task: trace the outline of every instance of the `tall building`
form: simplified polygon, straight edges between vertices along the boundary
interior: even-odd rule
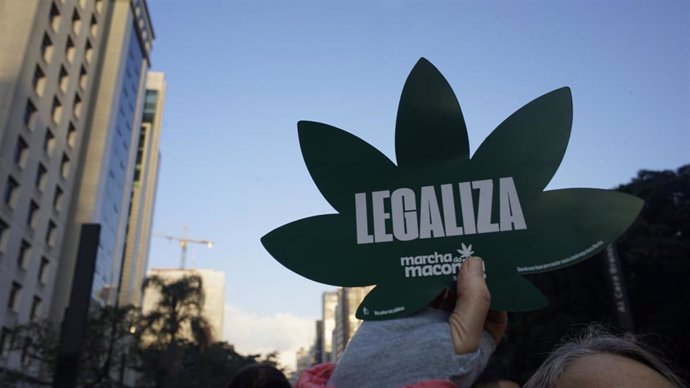
[[[328,292],[323,292],[322,297],[322,321],[320,337],[322,338],[321,350],[321,354],[323,362],[335,362],[335,358],[332,358],[333,352],[333,331],[336,325],[336,309],[338,305],[338,291],[330,291]]]
[[[6,353],[11,328],[29,321],[49,317],[60,323],[69,298],[81,223],[101,223],[102,229],[93,296],[104,302],[112,302],[119,277],[136,148],[142,114],[145,72],[148,68],[153,33],[145,0],[18,0],[0,2],[0,192],[0,362],[3,367],[26,370],[30,360]]]
[[[148,69],[153,33],[146,3],[140,0],[121,1],[102,1],[109,12],[109,28],[103,31],[107,44],[103,47],[98,86],[88,124],[90,129],[85,135],[82,154],[75,170],[76,180],[65,236],[51,309],[51,318],[57,322],[61,319],[69,302],[72,281],[75,273],[76,257],[82,223],[99,223],[101,227],[91,298],[94,302],[102,304],[113,304],[116,300],[123,255],[137,152],[137,148],[143,113],[146,73]]]
[[[332,336],[332,362],[336,362],[342,355],[347,345],[361,324],[361,320],[357,319],[355,315],[357,308],[364,298],[374,286],[368,286],[366,287],[343,287],[338,290],[338,303],[335,314],[335,325]]]
[[[160,161],[159,147],[166,87],[166,83],[163,73],[148,72],[146,82],[146,88],[141,128],[138,140],[136,162],[131,193],[125,247],[123,254],[123,266],[119,290],[119,301],[121,305],[131,304],[140,307],[142,298],[141,289],[147,265],[154,207]]]
[[[324,332],[323,325],[323,321],[318,319],[315,323],[315,333],[316,333],[313,347],[314,351],[313,363],[317,364],[325,362],[324,357],[322,352],[323,348],[323,341],[324,337],[323,336]]]
[[[300,347],[295,355],[295,371],[298,372],[308,368],[313,364],[313,347],[310,348]]]
[[[221,341],[223,338],[223,324],[225,300],[225,280],[224,273],[221,271],[206,269],[152,269],[147,272],[147,276],[158,276],[166,283],[172,282],[186,276],[197,275],[201,277],[202,281],[202,288],[205,294],[204,303],[201,309],[202,316],[208,321],[211,327],[211,333],[214,341]],[[150,287],[144,290],[142,309],[142,313],[146,314],[153,310],[160,299],[160,294],[157,289]],[[192,340],[190,328],[185,328],[183,334],[188,339]]]

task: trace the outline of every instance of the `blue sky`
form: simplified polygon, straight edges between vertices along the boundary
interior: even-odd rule
[[[182,235],[183,225],[188,225],[191,237],[215,240],[216,247],[190,246],[188,263],[226,271],[226,303],[258,318],[288,314],[304,320],[320,317],[320,293],[330,288],[292,274],[269,256],[258,241],[265,233],[287,222],[313,215],[333,212],[312,182],[300,154],[296,126],[298,120],[322,121],[353,133],[372,144],[394,160],[394,130],[398,99],[407,75],[420,57],[428,58],[445,76],[459,99],[468,128],[472,153],[498,124],[525,103],[560,86],[571,86],[575,116],[568,151],[549,188],[576,187],[610,188],[630,180],[641,169],[674,169],[690,161],[690,4],[686,1],[428,1],[224,1],[148,0],[156,35],[151,68],[166,73],[168,88],[161,150],[162,158],[154,225],[155,233]],[[153,237],[149,267],[173,267],[179,265],[179,248],[165,239]]]

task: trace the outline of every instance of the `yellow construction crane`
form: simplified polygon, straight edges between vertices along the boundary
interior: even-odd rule
[[[183,269],[185,268],[187,249],[188,244],[193,243],[206,245],[209,248],[213,248],[214,242],[210,240],[198,239],[188,238],[188,227],[184,225],[183,230],[183,236],[181,237],[174,236],[161,234],[155,234],[155,236],[165,238],[169,240],[170,242],[174,241],[178,242],[181,249],[181,255],[180,268]]]

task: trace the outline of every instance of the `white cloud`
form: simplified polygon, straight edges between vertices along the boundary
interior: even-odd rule
[[[270,316],[260,316],[254,313],[243,310],[237,307],[226,304],[224,312],[224,336],[226,341],[235,346],[236,351],[242,354],[254,354],[259,353],[263,354],[274,351],[278,351],[281,365],[290,371],[295,370],[295,354],[299,348],[312,346],[315,336],[315,320],[284,313],[277,314]]]

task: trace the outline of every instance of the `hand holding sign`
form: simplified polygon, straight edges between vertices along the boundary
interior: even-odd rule
[[[642,201],[632,196],[606,190],[578,189],[543,191],[559,166],[568,142],[572,120],[572,102],[569,88],[561,88],[536,99],[520,109],[498,126],[470,159],[468,138],[463,116],[452,89],[436,68],[421,58],[410,74],[403,89],[396,124],[396,164],[366,142],[340,129],[318,122],[298,122],[301,149],[310,174],[322,194],[338,213],[307,218],[282,226],[263,237],[262,242],[271,255],[288,268],[312,280],[339,286],[377,285],[360,305],[356,316],[365,320],[388,319],[408,315],[427,305],[446,287],[453,287],[456,274],[463,260],[474,253],[484,257],[493,309],[514,311],[538,308],[547,304],[544,295],[520,275],[556,269],[579,262],[601,251],[627,229],[641,209]]]

